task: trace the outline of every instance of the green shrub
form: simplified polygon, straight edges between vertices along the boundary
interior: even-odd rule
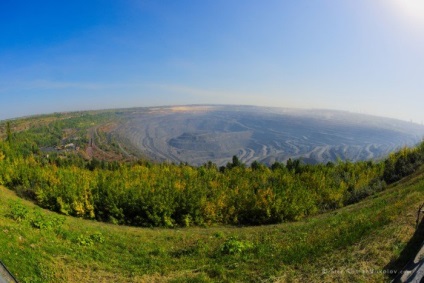
[[[46,215],[42,214],[39,210],[35,210],[33,215],[30,220],[30,223],[32,227],[40,229],[48,229],[46,230],[55,229],[60,229],[63,224],[66,218],[62,217]]]
[[[28,217],[28,208],[24,206],[21,202],[16,201],[14,202],[9,204],[10,210],[10,212],[6,215],[10,218],[16,221],[20,222]]]
[[[92,246],[93,244],[93,239],[90,237],[86,235],[80,235],[78,236],[76,241],[78,245],[83,246]]]
[[[99,243],[104,243],[105,241],[105,239],[102,233],[98,232],[95,233],[90,235],[90,237],[94,242]]]
[[[251,242],[247,241],[243,241],[239,240],[235,237],[229,237],[231,238],[227,239],[221,247],[220,250],[222,254],[231,255],[235,254],[239,254],[253,248],[254,246]]]
[[[76,240],[76,243],[81,246],[91,246],[95,243],[104,243],[105,239],[101,232],[97,232],[92,234],[86,235],[79,235]]]

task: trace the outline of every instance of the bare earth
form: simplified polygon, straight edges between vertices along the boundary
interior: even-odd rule
[[[210,161],[222,166],[231,160],[233,155],[237,155],[242,162],[249,164],[255,160],[268,164],[278,161],[283,162],[290,158],[300,158],[309,163],[334,161],[338,159],[355,161],[372,159],[381,157],[396,149],[418,143],[424,135],[424,126],[398,120],[338,111],[320,110],[300,110],[246,106],[180,106],[172,107],[142,108],[127,112],[124,118],[110,129],[109,133],[119,141],[119,148],[135,149],[139,155],[158,161],[187,162],[193,165],[200,165]],[[101,129],[107,132],[107,126]]]

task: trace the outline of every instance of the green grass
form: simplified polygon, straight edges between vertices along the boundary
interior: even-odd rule
[[[0,186],[0,258],[20,282],[309,282],[353,282],[380,282],[389,279],[384,273],[385,266],[395,269],[400,268],[404,261],[399,260],[415,231],[415,213],[419,204],[424,201],[424,172],[420,172],[361,202],[330,213],[292,223],[254,227],[222,227],[171,229],[145,229],[112,225],[62,216],[39,208],[31,203],[20,199],[10,190]]]

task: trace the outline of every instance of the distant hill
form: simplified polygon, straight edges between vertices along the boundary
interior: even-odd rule
[[[424,134],[424,126],[399,120],[332,110],[305,110],[247,106],[221,106],[200,105],[196,106],[183,106],[134,109],[130,112],[126,112],[118,125],[111,130],[110,134],[138,151],[138,154],[160,161],[185,162],[196,166],[210,161],[223,166],[236,154],[243,163],[249,164],[256,160],[270,165],[276,161],[283,162],[291,158],[300,158],[307,163],[312,163],[334,161],[338,159],[355,161],[360,160],[377,159],[401,147],[413,145],[421,141]]]
[[[77,152],[85,158],[112,161],[146,159],[154,161],[185,162],[196,166],[211,161],[219,166],[226,165],[235,154],[240,161],[248,165],[255,161],[270,165],[277,161],[284,162],[290,159],[301,159],[308,164],[333,162],[339,159],[354,161],[379,159],[402,147],[415,145],[421,141],[424,136],[424,126],[399,120],[332,110],[306,110],[282,108],[227,105],[193,105],[183,106],[150,107],[59,113],[10,120],[13,133],[31,136],[43,152],[50,153]],[[6,124],[4,120],[0,125],[0,138],[6,138]]]

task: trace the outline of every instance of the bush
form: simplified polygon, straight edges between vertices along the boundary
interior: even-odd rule
[[[55,229],[60,229],[63,224],[66,218],[62,217],[54,216],[50,216],[42,214],[38,209],[37,211],[35,211],[33,216],[30,220],[31,226],[35,228],[42,229],[48,229],[46,230]]]
[[[9,214],[7,214],[8,217],[16,221],[20,222],[25,219],[27,218],[28,212],[29,212],[27,207],[25,206],[20,202],[17,201],[10,204],[9,203],[10,210]]]
[[[253,248],[253,244],[251,242],[247,241],[243,241],[239,240],[235,237],[230,237],[230,238],[226,240],[220,249],[221,253],[227,255],[239,254]]]
[[[411,149],[405,148],[395,153],[390,155],[384,162],[385,166],[383,177],[384,181],[389,184],[393,183],[415,172],[423,163],[424,158],[424,154],[423,149],[424,143],[419,146],[419,147]]]
[[[97,232],[89,235],[79,235],[76,240],[76,243],[81,246],[91,246],[95,243],[104,243],[105,239],[101,232]]]

